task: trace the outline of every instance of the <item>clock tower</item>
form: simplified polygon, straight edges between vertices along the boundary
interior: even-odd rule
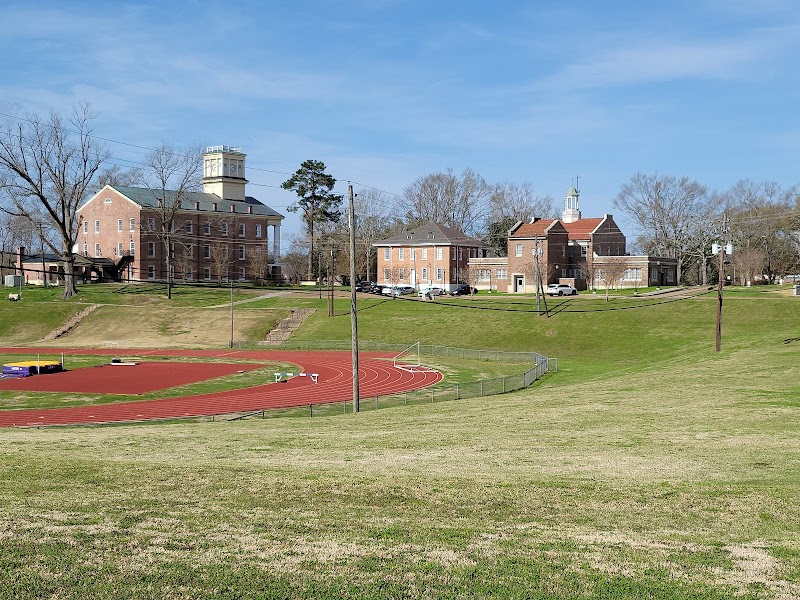
[[[225,200],[245,201],[245,186],[248,182],[245,178],[245,155],[239,147],[221,146],[208,146],[203,155],[203,174],[202,183],[204,192],[214,194]]]

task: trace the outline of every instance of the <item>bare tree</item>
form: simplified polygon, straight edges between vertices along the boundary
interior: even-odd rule
[[[108,155],[92,136],[90,125],[93,115],[88,105],[76,106],[66,123],[58,114],[52,113],[47,121],[33,114],[18,123],[7,123],[0,132],[0,209],[8,214],[26,219],[35,225],[44,218],[58,237],[54,243],[48,238],[48,245],[52,251],[60,256],[64,266],[65,285],[62,298],[66,299],[76,295],[74,247],[77,241],[79,222],[78,208],[85,199],[99,169]]]
[[[357,259],[357,268],[359,272],[364,272],[366,281],[370,281],[371,269],[375,255],[375,250],[372,245],[386,235],[390,226],[388,215],[386,211],[387,201],[383,192],[371,189],[364,189],[357,193],[354,203],[356,215],[356,238],[361,250]]]
[[[624,258],[606,257],[597,269],[598,278],[602,281],[606,291],[606,302],[609,302],[609,290],[613,288],[620,283],[626,269]]]
[[[518,185],[507,182],[495,186],[489,200],[489,210],[488,219],[490,223],[510,218],[515,223],[519,221],[529,221],[532,217],[549,218],[558,218],[558,213],[553,199],[551,195],[540,196],[536,194],[532,184],[528,182]]]
[[[173,263],[176,235],[176,217],[188,200],[191,193],[199,189],[200,161],[201,147],[193,147],[179,150],[170,145],[161,145],[147,155],[143,172],[146,184],[155,196],[154,208],[157,216],[155,229],[152,233],[162,242],[166,259],[167,283],[167,297],[171,300]]]
[[[260,245],[256,245],[249,254],[248,261],[248,266],[253,277],[257,283],[261,284],[267,279],[269,264],[269,256],[266,248]]]
[[[480,176],[470,169],[465,169],[459,177],[449,169],[444,173],[435,173],[424,176],[418,179],[404,190],[401,216],[411,227],[433,222],[457,229],[468,234],[479,234],[483,231],[489,211],[489,198],[492,192],[491,186]]]
[[[229,255],[228,245],[223,243],[214,243],[211,247],[211,263],[213,271],[216,276],[218,282],[221,283],[223,279],[228,277],[228,271],[230,262]]]
[[[648,175],[637,172],[621,189],[614,201],[614,205],[622,210],[635,220],[647,241],[647,250],[651,253],[666,257],[676,258],[677,264],[677,280],[681,281],[683,266],[694,240],[694,220],[706,210],[707,199],[705,186],[686,177],[678,178],[670,176]]]
[[[97,187],[102,188],[107,185],[116,186],[135,186],[140,184],[143,178],[143,173],[139,168],[129,169],[124,169],[117,165],[112,165],[99,171],[97,178]]]
[[[283,272],[289,283],[298,283],[305,272],[308,259],[308,254],[307,250],[301,247],[293,246],[290,250],[283,255],[281,261],[283,268]]]
[[[754,247],[744,247],[736,250],[733,256],[733,263],[742,283],[746,285],[752,285],[756,280],[757,276],[762,274],[765,265],[767,261],[766,253],[762,249]]]

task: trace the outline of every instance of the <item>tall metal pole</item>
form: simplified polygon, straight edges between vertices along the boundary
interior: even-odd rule
[[[231,327],[230,344],[230,348],[233,348],[234,342],[234,312],[233,289],[233,282],[231,279],[230,284],[230,294],[231,316]]]
[[[724,274],[724,260],[726,251],[727,239],[727,215],[723,215],[723,220],[721,241],[719,249],[719,256],[720,258],[719,267],[717,303],[716,328],[716,352],[721,352],[721,332],[722,312],[723,296]]]
[[[351,295],[351,327],[352,371],[353,413],[359,412],[360,408],[359,374],[358,339],[358,332],[356,298],[355,280],[356,276],[355,255],[356,248],[355,239],[355,221],[354,198],[352,185],[348,185],[349,197],[350,253],[350,273]]]

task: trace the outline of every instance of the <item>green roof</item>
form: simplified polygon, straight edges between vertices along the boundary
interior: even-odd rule
[[[228,213],[232,205],[236,206],[236,214],[247,214],[251,206],[253,215],[284,218],[285,217],[253,197],[247,196],[245,201],[223,199],[214,194],[203,192],[184,192],[181,201],[181,210],[197,210],[196,205],[202,211],[213,212],[216,203],[216,211]],[[115,185],[110,187],[142,207],[157,207],[161,191],[148,188]],[[166,196],[165,200],[168,204],[175,200],[176,191],[172,190],[165,190]]]

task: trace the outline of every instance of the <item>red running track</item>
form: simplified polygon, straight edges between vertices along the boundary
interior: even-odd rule
[[[20,426],[90,424],[176,418],[293,407],[345,401],[352,399],[351,356],[349,352],[318,351],[314,352],[254,350],[159,350],[85,349],[55,350],[51,348],[0,348],[0,354],[41,354],[50,355],[63,352],[68,355],[161,356],[289,362],[300,366],[302,372],[319,374],[318,383],[314,384],[310,377],[295,377],[285,383],[260,385],[242,389],[192,396],[81,407],[0,411],[0,426]],[[362,397],[391,394],[423,388],[440,382],[443,376],[437,372],[410,372],[395,368],[386,358],[392,355],[371,352],[359,354],[359,388]],[[136,367],[113,367],[123,370],[130,369],[131,376],[135,377]],[[58,376],[57,375],[35,375],[34,379]],[[115,389],[106,389],[106,393],[115,393]]]

